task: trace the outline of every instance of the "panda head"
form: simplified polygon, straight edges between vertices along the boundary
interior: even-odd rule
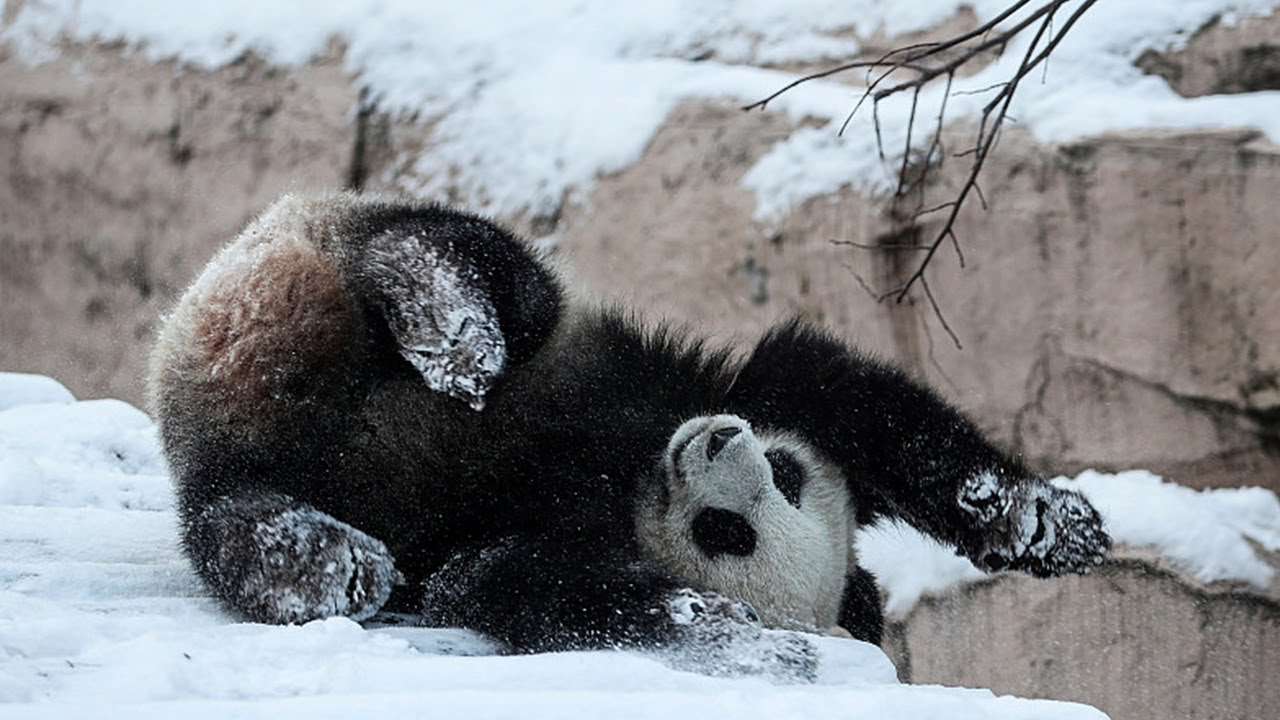
[[[845,480],[838,468],[797,436],[778,432],[755,432],[745,420],[732,415],[699,416],[684,423],[672,435],[638,509],[637,530],[645,554],[700,588],[712,590],[752,603],[767,626],[828,628],[836,623],[846,576],[853,566],[852,535],[856,528]]]

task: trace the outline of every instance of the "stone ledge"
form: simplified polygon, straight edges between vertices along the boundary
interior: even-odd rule
[[[966,587],[949,596],[924,600],[902,621],[890,627],[885,645],[905,682],[988,687],[999,694],[1078,701],[1096,706],[1116,720],[1179,718],[1274,718],[1280,705],[1280,591],[1246,592],[1226,585],[1202,585],[1136,553],[1125,551],[1090,576],[1060,578],[1048,581],[1013,575],[998,576]]]

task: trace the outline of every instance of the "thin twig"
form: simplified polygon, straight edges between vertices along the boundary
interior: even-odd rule
[[[1006,123],[1017,123],[1008,112],[1022,80],[1037,68],[1047,74],[1049,58],[1078,21],[1098,0],[1016,0],[985,23],[943,41],[916,43],[891,49],[874,60],[853,62],[801,77],[745,109],[762,108],[782,94],[807,82],[855,69],[866,69],[867,85],[836,133],[842,136],[863,104],[870,98],[873,129],[880,161],[886,162],[879,106],[883,100],[910,91],[911,101],[902,156],[890,216],[912,228],[926,215],[946,209],[950,211],[927,243],[871,245],[839,240],[833,243],[863,249],[912,250],[924,253],[911,275],[897,289],[877,295],[880,300],[893,296],[901,303],[918,282],[928,298],[932,310],[957,347],[961,346],[926,280],[925,271],[943,243],[951,244],[963,269],[965,260],[955,226],[968,199],[975,196],[985,211],[990,206],[978,180],[986,162],[1000,143]],[[1003,53],[1013,40],[1034,26],[1035,32],[1011,78],[978,90],[952,91],[953,80],[960,69],[989,53]],[[973,144],[960,152],[947,154],[941,140],[949,96],[983,94],[995,92],[981,110]],[[919,173],[913,171],[911,159],[921,92],[926,84],[945,76],[947,84],[940,98],[935,124]],[[934,160],[941,166],[947,158],[970,158],[968,171],[959,190],[950,201],[923,209]],[[899,199],[919,187],[919,208],[913,213],[898,213]],[[1054,23],[1057,13],[1070,3],[1080,2],[1061,27]],[[912,72],[911,78],[902,79],[898,71]],[[870,294],[874,293],[858,278]]]
[[[963,346],[958,337],[947,321],[933,294],[927,281],[922,275],[920,282],[921,287],[922,287],[935,315],[957,349],[962,350]]]

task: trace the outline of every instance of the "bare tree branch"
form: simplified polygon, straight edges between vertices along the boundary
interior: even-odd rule
[[[881,300],[891,297],[901,303],[918,283],[938,320],[958,349],[962,346],[928,285],[925,272],[941,246],[949,241],[962,268],[966,261],[954,226],[971,195],[977,198],[984,210],[989,206],[978,180],[986,162],[999,143],[1005,123],[1017,121],[1007,113],[1020,83],[1039,66],[1046,73],[1048,58],[1096,0],[1016,0],[985,23],[943,41],[918,43],[891,49],[875,60],[851,62],[799,78],[758,102],[745,106],[743,110],[762,109],[781,95],[804,83],[854,69],[867,70],[867,85],[837,133],[842,135],[859,109],[870,97],[873,129],[881,162],[885,161],[879,103],[893,96],[912,93],[902,157],[889,216],[914,227],[923,216],[943,210],[949,211],[928,242],[909,245],[896,244],[868,245],[844,241],[832,242],[868,250],[917,250],[924,253],[911,275],[900,286],[876,296]],[[1001,54],[1019,35],[1034,27],[1034,34],[1011,78],[978,90],[951,92],[958,71],[988,53]],[[996,92],[981,110],[973,146],[948,156],[941,139],[948,99],[952,95],[972,95]],[[969,170],[957,194],[949,201],[925,209],[924,193],[933,164],[942,165],[946,158],[970,158]],[[912,142],[916,134],[916,119],[923,87],[942,77],[947,82],[919,172],[913,169]],[[896,206],[905,195],[919,189],[919,205],[913,212],[900,213]],[[1071,3],[1079,3],[1065,22],[1055,26],[1055,17]],[[906,71],[914,74],[908,79],[896,80],[895,74]],[[858,281],[874,294],[859,276]]]

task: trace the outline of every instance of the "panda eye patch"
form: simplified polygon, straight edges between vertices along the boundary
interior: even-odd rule
[[[802,467],[792,454],[784,450],[774,449],[764,453],[772,469],[774,484],[790,504],[799,508],[801,492],[805,481],[805,475]]]

